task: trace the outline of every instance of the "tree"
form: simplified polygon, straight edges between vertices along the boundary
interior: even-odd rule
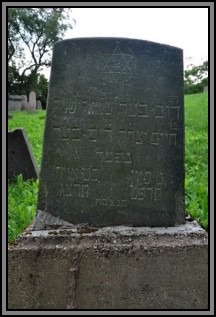
[[[204,86],[208,85],[208,61],[204,61],[203,64],[197,66],[190,64],[184,72],[184,84],[185,92],[186,94],[202,92],[204,87]]]
[[[68,28],[72,28],[72,24],[68,21],[70,9],[64,8],[8,8],[8,61],[11,74],[15,74],[19,73],[19,85],[17,93],[25,93],[26,88],[30,83],[33,87],[38,81],[39,72],[45,67],[49,67],[51,64],[51,50],[53,47],[54,43],[62,39],[65,32]],[[12,86],[10,82],[9,87]]]
[[[18,25],[19,20],[18,17],[18,13],[17,9],[13,8],[10,8],[8,11],[8,61],[11,62],[13,57],[18,58],[16,57],[21,58],[22,53],[22,49],[20,45],[19,44],[19,35],[17,31],[18,27],[19,29],[19,23]],[[13,67],[15,68],[14,64]]]
[[[20,75],[17,69],[13,65],[8,67],[8,90],[10,93],[11,94],[17,94],[19,90],[19,87]]]
[[[38,83],[36,93],[38,97],[38,98],[41,102],[43,109],[47,108],[46,107],[47,98],[48,90],[48,81],[43,74],[41,74],[38,79]]]

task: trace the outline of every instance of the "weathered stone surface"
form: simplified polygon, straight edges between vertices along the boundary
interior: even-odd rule
[[[27,95],[26,97],[25,95],[22,101],[21,110],[26,110],[28,107]]]
[[[190,309],[208,309],[208,234],[194,222],[178,226],[174,228],[110,227],[101,228],[95,232],[87,234],[78,234],[76,229],[62,230],[27,231],[8,249],[8,309],[131,309]]]
[[[24,95],[12,95],[8,94],[8,110],[21,110],[26,106],[27,102],[27,97]]]
[[[33,91],[31,91],[29,95],[29,101],[27,107],[26,105],[26,110],[30,112],[34,112],[36,109],[36,93]]]
[[[36,109],[41,110],[42,109],[42,105],[40,100],[37,100],[36,103]]]
[[[146,41],[114,38],[91,38],[87,39],[75,39],[62,41],[55,44],[53,55],[43,153],[38,210],[44,210],[54,216],[71,223],[87,223],[97,226],[117,225],[156,226],[170,226],[184,222],[184,118],[183,95],[183,55],[181,49]]]
[[[8,180],[13,181],[19,174],[23,174],[23,180],[34,179],[38,178],[38,173],[36,164],[25,132],[24,129],[16,129],[8,132]]]

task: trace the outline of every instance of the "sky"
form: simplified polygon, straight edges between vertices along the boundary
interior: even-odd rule
[[[71,20],[75,18],[76,22],[72,30],[68,30],[65,34],[64,39],[82,37],[122,37],[146,40],[175,46],[183,49],[184,55],[184,65],[185,69],[190,63],[197,65],[208,59],[208,8],[149,8],[71,8]],[[49,77],[50,69],[45,72],[47,78]]]

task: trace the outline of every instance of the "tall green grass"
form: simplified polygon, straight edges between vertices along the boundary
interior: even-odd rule
[[[208,93],[202,93],[198,94],[185,96],[185,170],[186,174],[185,181],[185,190],[186,198],[185,196],[186,211],[194,218],[207,230],[208,228],[208,155]]]
[[[38,180],[34,181],[23,181],[22,175],[18,175],[16,184],[10,184],[8,194],[8,240],[13,241],[17,236],[21,232],[30,224],[33,219],[35,215],[36,208],[35,208],[37,201],[38,184]]]
[[[202,94],[190,95],[185,96],[185,186],[185,197],[186,211],[194,218],[206,229],[208,229],[208,139],[208,93],[200,93]],[[24,182],[20,175],[15,184],[9,184],[8,193],[8,240],[13,241],[31,222],[35,216],[38,186],[38,181]],[[35,113],[19,112],[12,112],[13,118],[8,120],[8,125],[9,129],[13,129],[23,127],[26,132],[32,148],[33,154],[39,168],[41,163],[43,132],[44,132],[45,114],[45,110],[40,110]]]
[[[22,175],[18,175],[16,183],[9,183],[8,190],[8,241],[10,242],[14,240],[32,221],[34,217],[36,212],[36,208],[38,188],[38,180],[27,181],[23,181]],[[13,115],[13,118],[8,120],[8,129],[13,130],[17,128],[24,128],[26,132],[30,145],[33,154],[37,164],[38,168],[40,168],[42,155],[42,147],[44,128],[46,111],[42,110],[38,110],[34,113],[30,113],[22,111],[13,111],[9,112]]]

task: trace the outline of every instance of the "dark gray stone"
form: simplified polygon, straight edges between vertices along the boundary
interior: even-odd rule
[[[46,123],[38,205],[38,210],[45,210],[47,214],[71,223],[87,223],[97,226],[115,225],[156,226],[171,226],[184,222],[184,116],[183,93],[183,53],[181,49],[147,41],[117,38],[86,38],[67,40],[56,43],[54,47]]]
[[[16,129],[8,132],[8,179],[11,181],[15,181],[16,177],[20,174],[22,174],[24,180],[33,179],[38,179],[38,174],[37,167],[33,156],[31,150],[27,137],[26,133],[25,133],[24,129]]]

